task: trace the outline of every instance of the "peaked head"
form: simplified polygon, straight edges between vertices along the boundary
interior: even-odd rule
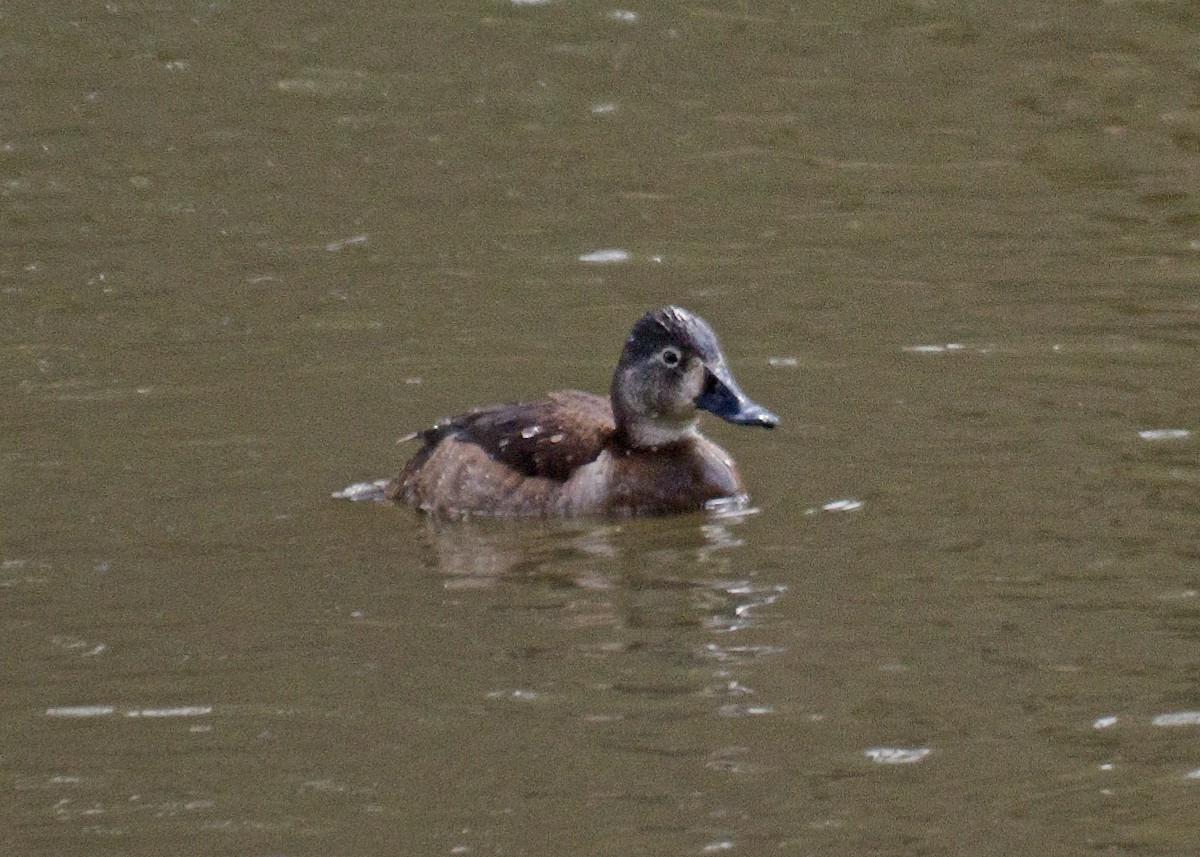
[[[698,409],[706,410],[732,423],[772,428],[779,423],[777,416],[754,402],[741,390],[730,372],[715,333],[702,318],[681,307],[666,306],[648,313],[636,322],[626,343],[614,376],[611,395],[617,425],[632,445],[643,448],[667,444],[694,433]]]

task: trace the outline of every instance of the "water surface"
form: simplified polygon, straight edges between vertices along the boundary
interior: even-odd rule
[[[1190,3],[661,5],[645,8],[579,4],[165,4],[19,6],[0,13],[0,247],[2,445],[0,842],[14,855],[160,854],[180,844],[205,854],[1007,854],[1018,853],[1195,854],[1200,770],[1200,498],[1195,385],[1200,328],[1195,51],[1200,16]],[[393,473],[408,450],[393,441],[447,413],[567,386],[603,391],[631,322],[666,301],[687,305],[714,324],[744,388],[785,420],[772,434],[705,422],[746,473],[758,514],[605,522],[434,522],[407,509],[329,499],[343,485]]]

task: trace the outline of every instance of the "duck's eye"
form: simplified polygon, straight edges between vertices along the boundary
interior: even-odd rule
[[[661,352],[660,357],[663,363],[669,367],[673,367],[679,364],[682,356],[680,351],[673,347],[667,347]]]

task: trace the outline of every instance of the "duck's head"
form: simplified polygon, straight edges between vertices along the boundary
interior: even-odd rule
[[[624,348],[613,378],[611,397],[617,427],[631,447],[644,448],[666,445],[694,433],[698,409],[706,410],[732,423],[773,428],[780,418],[748,398],[732,377],[714,331],[703,319],[687,310],[676,306],[667,306],[648,313],[635,324]]]

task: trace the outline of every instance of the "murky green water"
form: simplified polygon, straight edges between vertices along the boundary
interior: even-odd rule
[[[0,844],[7,855],[264,854],[1196,854],[1200,848],[1200,414],[1196,402],[1200,338],[1200,117],[1195,96],[1200,11],[1190,2],[682,4],[214,4],[165,2],[15,6],[0,10],[0,384],[3,391],[0,574]],[[393,440],[443,414],[565,386],[603,391],[631,321],[670,300],[712,321],[746,390],[785,419],[773,434],[705,424],[740,461],[759,514],[612,522],[435,524],[406,509],[331,501],[331,490],[393,472],[405,452]]]

